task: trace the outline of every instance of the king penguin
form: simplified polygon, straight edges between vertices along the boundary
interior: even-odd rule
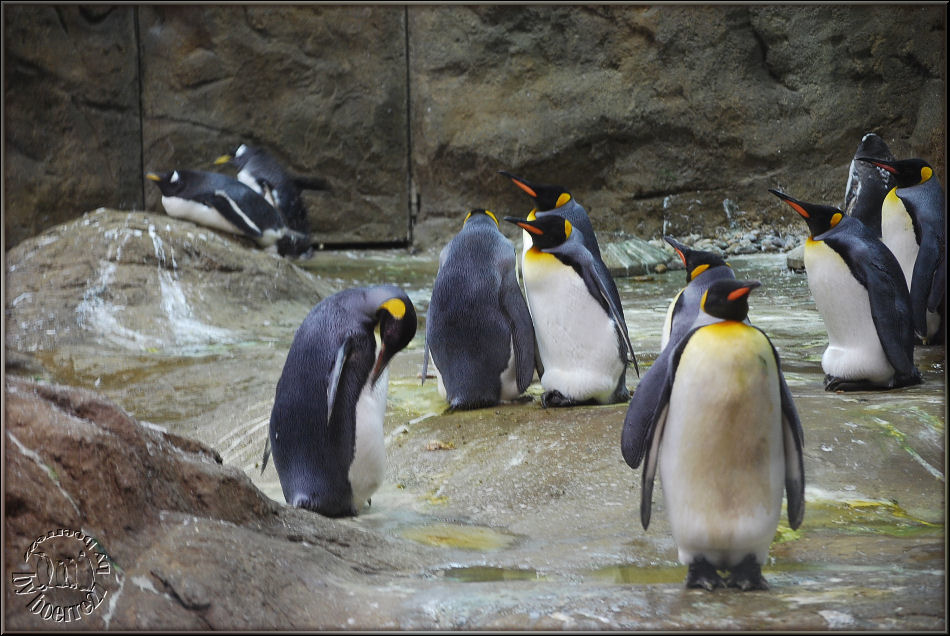
[[[946,250],[946,220],[945,197],[942,187],[934,176],[932,167],[924,160],[919,158],[889,161],[862,157],[862,161],[893,174],[896,183],[884,199],[881,211],[882,239],[900,263],[910,293],[916,335],[924,345],[942,343],[945,326]]]
[[[621,307],[621,300],[616,284],[603,260],[597,239],[587,211],[564,186],[545,184],[531,183],[522,178],[505,171],[499,171],[502,175],[508,178],[519,188],[533,199],[535,206],[528,214],[527,220],[531,221],[547,214],[556,214],[568,220],[583,237],[583,243],[591,255],[593,264],[599,275],[605,282],[609,296],[616,306]],[[526,231],[521,233],[523,238],[522,253],[522,266],[524,257],[532,245],[532,235]],[[627,326],[621,314],[621,326],[627,334]]]
[[[876,236],[881,237],[881,207],[888,192],[895,184],[894,179],[889,171],[868,162],[869,158],[879,160],[892,161],[894,157],[884,140],[876,133],[866,133],[862,139],[854,155],[850,164],[843,209],[845,213],[858,219]]]
[[[727,585],[745,590],[769,588],[761,572],[780,518],[783,489],[787,499],[787,516],[791,529],[799,528],[804,514],[803,432],[792,396],[782,373],[779,356],[765,332],[746,323],[749,292],[761,283],[725,279],[714,282],[702,296],[701,309],[717,321],[694,329],[662,351],[641,380],[626,412],[621,439],[622,456],[633,470],[643,462],[640,515],[643,529],[649,528],[654,478],[659,467],[665,506],[680,561],[689,567],[685,586],[710,589]],[[725,582],[717,570],[731,571]]]
[[[626,384],[626,368],[631,360],[636,367],[636,358],[622,319],[622,307],[610,296],[607,280],[595,266],[593,257],[585,246],[581,231],[574,228],[570,221],[556,214],[544,214],[532,220],[509,217],[504,218],[532,234],[532,246],[524,255],[522,275],[527,301],[533,322],[540,361],[543,406],[568,406],[588,403],[609,404],[630,399]]]
[[[380,285],[347,289],[325,298],[310,311],[295,334],[278,384],[270,420],[268,444],[262,463],[263,472],[271,449],[285,499],[291,505],[308,509],[329,517],[355,516],[381,484],[385,470],[385,453],[383,427],[387,395],[390,360],[412,340],[416,331],[416,312],[408,296],[396,285]]]
[[[828,334],[829,343],[822,356],[822,368],[825,373],[825,388],[829,391],[889,389],[921,383],[921,376],[913,360],[914,336],[910,297],[897,259],[863,223],[831,206],[802,202],[776,190],[768,190],[788,204],[807,222],[810,233],[804,247],[804,260],[809,287]]]
[[[219,173],[188,170],[175,170],[162,173],[148,172],[146,178],[156,183],[162,195],[162,205],[169,216],[185,219],[204,226],[251,238],[262,247],[276,249],[280,255],[301,253],[310,246],[306,236],[289,228],[279,213],[260,195],[238,180]]]
[[[321,179],[307,179],[289,174],[273,155],[262,148],[241,143],[232,153],[222,155],[215,160],[215,165],[230,164],[238,169],[237,178],[263,196],[281,213],[290,228],[303,234],[310,234],[310,227],[307,210],[301,195],[302,190],[329,190],[327,182]]]
[[[661,337],[661,351],[671,342],[676,342],[694,327],[712,322],[717,319],[700,310],[700,302],[705,292],[713,282],[723,279],[735,279],[735,275],[730,265],[717,253],[690,248],[670,236],[664,236],[664,240],[673,248],[684,264],[686,271],[687,286],[679,291],[670,304],[666,316]]]
[[[430,352],[437,371],[440,394],[449,402],[451,409],[469,409],[487,407],[519,397],[531,382],[535,369],[535,341],[531,316],[517,279],[515,251],[512,243],[500,230],[497,217],[489,210],[475,209],[468,213],[458,234],[443,248],[426,318],[426,334],[422,378],[424,384]]]

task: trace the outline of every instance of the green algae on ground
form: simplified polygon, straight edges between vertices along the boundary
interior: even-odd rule
[[[482,526],[474,526],[456,525],[448,523],[435,523],[425,525],[402,528],[399,532],[403,537],[426,545],[468,550],[487,551],[503,549],[512,545],[517,540],[515,536],[500,530]]]
[[[445,579],[458,582],[476,582],[521,581],[538,581],[547,580],[547,577],[542,575],[535,570],[524,568],[509,568],[490,566],[476,566],[452,567],[440,572]]]

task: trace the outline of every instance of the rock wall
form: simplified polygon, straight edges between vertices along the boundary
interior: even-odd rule
[[[422,248],[442,243],[457,228],[462,213],[475,206],[514,213],[528,210],[526,198],[495,173],[503,168],[535,180],[563,183],[588,207],[599,230],[651,238],[662,232],[711,231],[718,226],[798,223],[765,192],[768,187],[784,187],[799,197],[842,203],[849,161],[864,132],[877,131],[897,156],[926,156],[945,183],[946,6],[895,4],[806,6],[315,6],[4,6],[5,240],[7,248],[80,210],[103,207],[159,209],[158,191],[143,180],[144,171],[183,167],[212,169],[211,160],[243,141],[266,146],[294,172],[326,178],[331,190],[310,192],[306,198],[316,242],[410,241]]]

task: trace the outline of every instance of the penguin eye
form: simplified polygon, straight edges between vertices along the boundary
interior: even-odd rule
[[[568,193],[562,193],[557,200],[555,207],[560,207],[564,205],[571,200],[571,195]]]
[[[406,305],[400,298],[391,298],[380,305],[379,310],[385,310],[398,320],[402,319],[405,315],[406,311]]]

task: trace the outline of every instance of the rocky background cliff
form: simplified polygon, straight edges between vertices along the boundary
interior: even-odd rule
[[[946,5],[761,6],[150,6],[4,5],[4,249],[83,212],[101,207],[160,210],[158,191],[143,178],[146,171],[176,168],[213,169],[212,160],[243,142],[265,146],[295,173],[324,177],[332,189],[305,193],[317,242],[396,244],[433,248],[457,230],[462,213],[475,206],[511,213],[528,212],[526,197],[496,173],[500,169],[568,187],[589,210],[600,232],[654,238],[662,231],[711,233],[716,227],[796,224],[766,188],[779,187],[803,199],[842,204],[849,162],[864,132],[880,133],[897,157],[924,156],[945,184]]]

